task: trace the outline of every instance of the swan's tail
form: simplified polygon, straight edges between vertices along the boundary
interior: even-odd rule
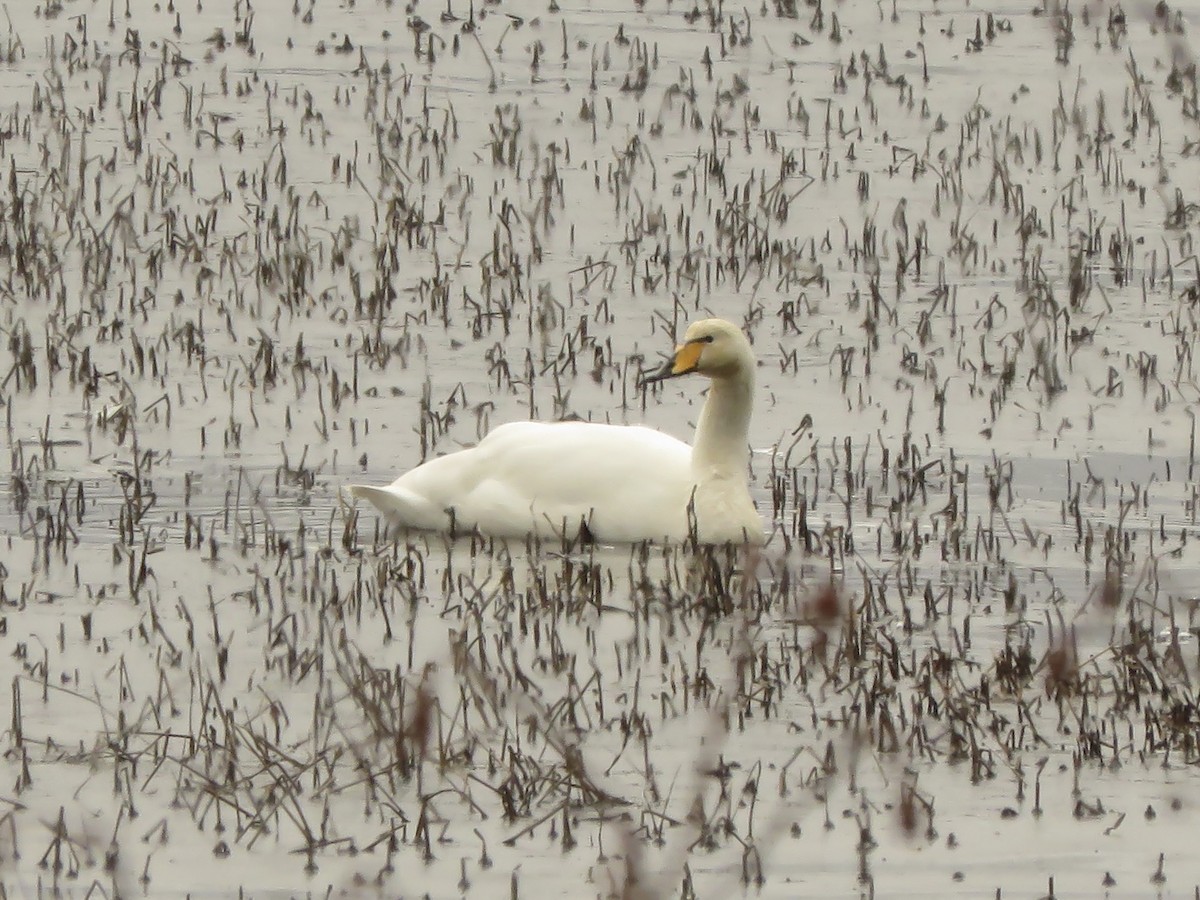
[[[402,518],[402,512],[404,505],[402,498],[384,488],[357,484],[349,485],[347,489],[351,497],[357,499],[367,500],[390,520],[397,521]]]
[[[368,500],[387,520],[390,525],[401,528],[435,529],[443,525],[444,513],[440,517],[427,501],[404,490],[398,490],[394,487],[377,487],[365,485],[348,485],[347,489],[352,498]]]
[[[393,495],[384,489],[366,485],[349,485],[347,489],[352,498],[368,500],[380,510],[384,510],[390,506]]]

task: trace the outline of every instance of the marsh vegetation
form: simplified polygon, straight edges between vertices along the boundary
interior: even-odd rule
[[[960,2],[692,4],[654,0],[609,10],[567,0],[539,4],[183,0],[46,1],[5,7],[0,40],[0,413],[9,472],[0,483],[0,645],[7,710],[0,735],[0,896],[727,896],[1194,896],[1196,892],[1200,541],[1196,460],[1200,110],[1188,17],[1169,5],[1031,4],[990,11]],[[680,384],[638,385],[690,321],[711,314],[737,322],[754,342],[758,401],[750,427],[752,495],[772,534],[760,549],[409,536],[389,541],[373,511],[344,502],[344,484],[385,482],[423,460],[473,443],[499,422],[536,418],[651,424],[687,439],[703,398]]]

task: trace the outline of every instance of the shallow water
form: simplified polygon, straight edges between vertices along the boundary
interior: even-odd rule
[[[450,5],[127,2],[9,7],[0,37],[5,183],[0,192],[0,394],[11,475],[0,487],[0,633],[9,685],[0,800],[0,884],[9,896],[563,895],[568,896],[1192,896],[1200,882],[1195,858],[1197,718],[1195,398],[1196,85],[1189,22],[1165,6],[977,9],[966,3],[689,8],[685,4]],[[650,423],[686,438],[702,404],[702,385],[683,381],[643,394],[636,379],[702,313],[743,322],[759,356],[752,492],[775,532],[761,556],[698,556],[683,549],[532,547],[426,536],[378,541],[374,513],[341,502],[344,483],[387,481],[422,458],[471,443],[496,422],[531,417]]]

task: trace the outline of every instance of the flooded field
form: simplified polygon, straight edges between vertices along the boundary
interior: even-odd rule
[[[1194,351],[1200,327],[1200,109],[1192,19],[1166,3],[978,6],[962,2],[544,3],[271,0],[49,0],[5,6],[0,43],[0,413],[9,475],[0,481],[0,651],[6,707],[0,731],[0,897],[1194,897],[1200,894],[1199,525]],[[692,321],[713,315],[743,326],[758,358],[750,489],[771,533],[764,548],[583,544],[386,533],[373,507],[348,502],[346,484],[381,484],[512,419],[646,423],[690,441],[704,389],[690,380],[640,385]]]

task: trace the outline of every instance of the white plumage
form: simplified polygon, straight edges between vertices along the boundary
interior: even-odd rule
[[[763,528],[748,491],[748,428],[753,396],[755,356],[740,329],[719,318],[693,323],[665,367],[643,381],[651,382],[696,372],[713,380],[691,446],[653,428],[577,422],[515,422],[496,427],[478,445],[425,462],[386,487],[350,486],[352,495],[371,501],[397,528],[480,533],[500,537],[575,537],[583,533],[600,542],[683,541],[693,534],[702,543],[763,543]]]

